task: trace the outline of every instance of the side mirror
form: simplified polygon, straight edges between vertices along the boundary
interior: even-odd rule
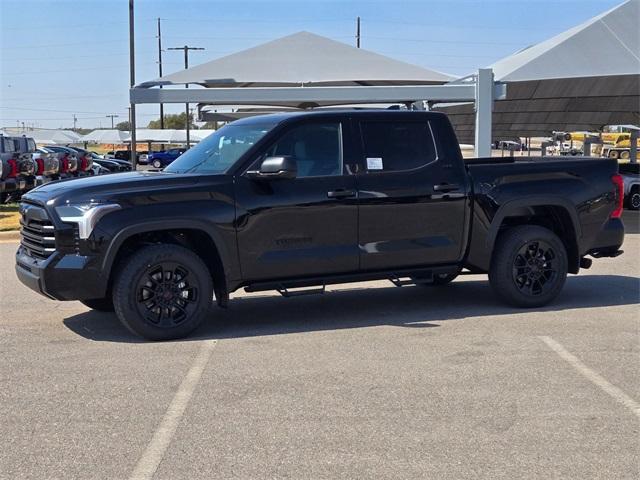
[[[247,171],[247,177],[254,179],[266,180],[271,179],[294,179],[297,175],[297,164],[295,158],[291,156],[279,156],[275,157],[269,157],[263,160],[258,171]]]

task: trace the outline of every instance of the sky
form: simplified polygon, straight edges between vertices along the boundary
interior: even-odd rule
[[[183,52],[165,49],[186,45],[206,48],[190,53],[190,65],[200,64],[304,29],[355,46],[356,17],[361,16],[361,47],[404,61],[457,76],[463,76],[526,47],[551,37],[621,3],[617,0],[358,0],[347,1],[327,0],[135,0],[136,84],[158,77],[157,17],[161,18],[164,75],[184,68]],[[42,128],[71,128],[75,125],[82,128],[111,128],[111,120],[107,115],[116,114],[115,123],[128,119],[129,49],[128,0],[0,0],[0,127],[32,126]],[[140,128],[159,116],[156,105],[139,105],[137,119]],[[181,105],[165,106],[165,113],[183,112]]]

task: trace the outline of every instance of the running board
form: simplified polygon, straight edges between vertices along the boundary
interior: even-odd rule
[[[310,288],[300,287],[306,289],[298,290],[291,290],[285,287],[280,287],[276,289],[282,296],[287,298],[292,297],[309,295],[320,294],[325,294],[325,287],[324,283],[321,287],[317,288]]]
[[[431,282],[435,274],[448,274],[457,272],[459,268],[457,265],[444,265],[428,268],[351,273],[318,277],[283,279],[273,281],[249,283],[243,286],[246,292],[255,292],[275,290],[287,297],[310,294],[306,290],[300,293],[292,290],[308,287],[317,287],[309,290],[313,293],[324,293],[326,285],[360,282],[378,280],[388,280],[398,287],[408,285],[422,284]]]

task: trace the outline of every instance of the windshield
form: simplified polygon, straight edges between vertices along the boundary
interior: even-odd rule
[[[274,127],[276,123],[252,123],[248,124],[230,124],[218,130],[201,141],[198,145],[184,153],[163,170],[174,173],[196,173],[213,174],[224,173],[235,164],[242,155],[257,142],[270,130]]]

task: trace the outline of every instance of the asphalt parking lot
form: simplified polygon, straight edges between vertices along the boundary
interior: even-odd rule
[[[435,478],[547,478],[604,479],[637,478],[640,473],[640,378],[639,374],[640,232],[637,215],[624,212],[628,233],[621,258],[595,261],[593,268],[569,279],[563,293],[553,305],[536,311],[506,308],[493,297],[484,276],[467,276],[445,288],[395,287],[385,281],[333,287],[324,295],[285,299],[276,294],[235,294],[229,310],[218,310],[191,340],[167,343],[145,343],[130,335],[112,315],[93,312],[77,302],[55,303],[32,292],[18,283],[13,270],[14,242],[0,243],[1,314],[0,325],[0,438],[4,439],[0,460],[1,478],[150,478],[163,479],[188,478]]]

